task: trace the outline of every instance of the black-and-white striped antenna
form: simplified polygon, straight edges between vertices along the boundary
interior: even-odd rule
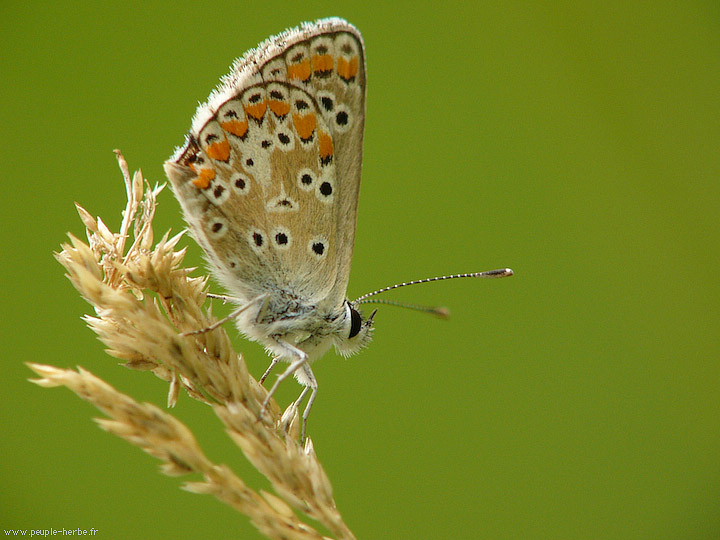
[[[428,278],[406,282],[382,288],[364,295],[351,302],[353,306],[361,304],[370,303],[392,305],[432,314],[441,318],[447,318],[449,315],[449,309],[442,307],[436,307],[405,303],[382,299],[370,299],[370,297],[395,289],[407,286],[459,278],[496,278],[509,277],[513,275],[513,270],[506,268],[474,273],[457,274]]]

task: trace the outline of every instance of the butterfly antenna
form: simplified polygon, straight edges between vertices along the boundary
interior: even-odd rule
[[[445,307],[431,306],[420,305],[383,299],[369,299],[362,302],[361,303],[367,304],[379,304],[390,305],[405,308],[430,314],[443,319],[448,319],[450,315],[449,309]]]
[[[371,297],[391,290],[407,286],[438,281],[461,278],[493,278],[508,277],[513,275],[513,271],[508,268],[475,273],[458,274],[428,278],[406,282],[379,289],[361,296],[352,302],[353,305],[368,303],[374,303],[392,305],[403,307],[432,314],[442,318],[447,318],[449,314],[448,308],[417,305],[379,299],[375,299],[367,300]]]

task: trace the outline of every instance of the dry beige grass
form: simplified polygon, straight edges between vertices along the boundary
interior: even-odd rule
[[[185,490],[210,494],[250,517],[253,524],[268,538],[298,539],[325,538],[320,532],[303,520],[308,517],[323,525],[336,538],[355,538],[336,508],[330,483],[308,438],[302,447],[298,442],[299,419],[296,408],[282,412],[273,400],[260,422],[257,417],[267,392],[249,373],[242,357],[234,351],[224,329],[183,337],[180,333],[205,328],[215,320],[202,307],[206,298],[206,278],[190,278],[191,269],[181,268],[184,250],[174,251],[182,234],[170,238],[167,233],[154,245],[152,222],[160,187],[150,188],[138,170],[132,177],[121,154],[116,152],[126,184],[128,199],[119,234],[111,232],[105,224],[78,206],[79,214],[87,230],[87,244],[70,234],[70,240],[56,256],[76,289],[93,306],[96,315],[84,319],[106,345],[110,355],[123,360],[128,368],[151,372],[169,383],[168,406],[173,406],[181,389],[196,399],[207,403],[224,424],[229,436],[249,460],[271,483],[278,496],[250,488],[225,465],[211,463],[201,450],[191,431],[174,417],[153,404],[139,403],[80,367],[77,371],[45,365],[29,364],[40,377],[32,381],[43,387],[65,386],[109,416],[97,421],[102,428],[123,438],[162,461],[162,471],[169,475],[201,474],[203,480],[184,484]]]

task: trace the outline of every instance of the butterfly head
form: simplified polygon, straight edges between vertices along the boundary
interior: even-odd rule
[[[377,310],[375,310],[365,319],[361,312],[355,307],[353,303],[346,301],[344,307],[344,321],[339,333],[336,337],[335,345],[338,352],[344,356],[349,356],[358,352],[369,344],[372,338],[373,326],[373,320]]]

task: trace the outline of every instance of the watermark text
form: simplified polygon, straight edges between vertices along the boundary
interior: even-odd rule
[[[4,535],[7,536],[43,537],[54,536],[94,536],[100,531],[94,528],[86,529],[79,528],[71,529],[67,529],[63,528],[59,529],[50,528],[48,529],[3,529]]]

